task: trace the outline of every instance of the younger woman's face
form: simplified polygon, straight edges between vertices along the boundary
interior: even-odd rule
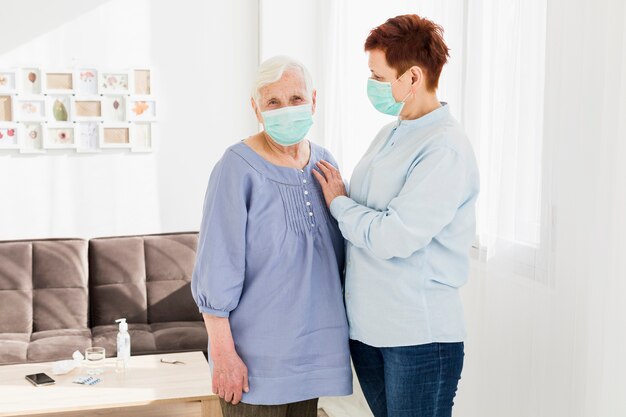
[[[395,69],[388,65],[384,51],[379,49],[376,49],[368,51],[369,55],[368,64],[371,74],[371,78],[377,81],[384,82],[388,82],[392,83],[392,93],[397,102],[404,100],[411,89],[412,79],[410,70],[408,70],[402,74],[398,74]]]

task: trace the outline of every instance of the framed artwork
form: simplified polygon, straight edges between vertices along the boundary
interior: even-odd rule
[[[4,123],[0,125],[0,149],[19,149],[18,130],[18,123]]]
[[[46,99],[42,96],[20,96],[15,101],[15,116],[16,120],[21,122],[32,121],[45,121],[47,113]]]
[[[102,103],[101,96],[83,96],[79,97],[75,96],[71,98],[71,107],[73,111],[72,121],[98,121],[102,120]]]
[[[0,94],[13,94],[17,92],[17,70],[4,70],[0,69]]]
[[[46,98],[46,111],[48,116],[47,120],[51,122],[66,122],[71,121],[72,113],[72,95],[48,95]]]
[[[14,96],[8,95],[0,94],[0,122],[10,122],[14,121]]]
[[[108,123],[100,125],[100,148],[131,148],[130,137],[130,124],[126,123]]]
[[[149,96],[132,96],[128,98],[126,107],[127,109],[127,119],[130,121],[152,121],[156,120],[157,113],[156,112],[156,98]]]
[[[98,92],[101,94],[130,94],[131,73],[130,71],[98,71]]]
[[[118,95],[106,95],[102,97],[102,112],[103,120],[110,122],[121,122],[126,121],[126,96]]]
[[[43,92],[47,94],[70,94],[74,93],[74,75],[72,71],[58,70],[46,70],[43,75]]]
[[[96,122],[78,122],[75,129],[76,139],[76,151],[85,153],[94,152],[100,152],[100,123]]]
[[[132,93],[138,95],[148,95],[152,94],[152,71],[149,69],[134,68],[133,73],[133,80],[132,87],[133,85]]]
[[[42,92],[42,82],[41,73],[40,69],[32,67],[33,68],[21,68],[19,72],[19,93],[28,95],[41,94]]]
[[[74,73],[75,85],[74,93],[78,95],[94,95],[98,94],[98,73],[97,69],[93,68],[77,68]]]
[[[154,134],[152,129],[153,123],[141,122],[131,123],[131,150],[134,152],[152,152],[154,145]]]
[[[74,149],[78,152],[99,152],[104,148],[124,148],[134,152],[151,152],[155,150],[155,123],[157,119],[157,99],[152,95],[154,90],[154,71],[148,67],[138,67],[127,69],[101,69],[95,66],[84,65],[68,69],[40,68],[32,65],[16,68],[0,68],[0,150],[17,149],[22,153],[45,153],[49,149]]]
[[[75,125],[72,123],[45,123],[44,144],[44,148],[51,149],[73,149],[76,147],[75,138]]]
[[[19,131],[20,151],[22,153],[43,153],[45,152],[43,144],[44,130],[44,123],[38,122],[26,122],[21,124]]]

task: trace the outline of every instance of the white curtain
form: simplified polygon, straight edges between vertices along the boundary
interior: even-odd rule
[[[482,179],[480,200],[478,204],[478,237],[481,259],[490,261],[494,267],[535,279],[538,266],[546,273],[546,254],[550,247],[550,194],[541,191],[545,172],[550,172],[549,160],[542,160],[544,99],[546,0],[476,0],[468,9],[466,31],[466,51],[463,105],[464,111],[464,125],[476,149]]]

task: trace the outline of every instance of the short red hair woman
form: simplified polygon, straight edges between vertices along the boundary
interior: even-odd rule
[[[440,75],[449,55],[441,26],[414,14],[393,17],[371,31],[365,43],[371,74],[367,87],[368,96],[375,109],[398,119],[382,128],[353,172],[348,197],[340,173],[330,164],[320,161],[316,175],[330,209],[347,241],[345,299],[350,329],[350,348],[357,375],[370,408],[376,417],[450,417],[463,365],[465,329],[459,289],[467,280],[469,273],[469,250],[475,235],[475,204],[479,189],[478,169],[472,148],[462,128],[450,113],[448,104],[439,101],[436,93]]]

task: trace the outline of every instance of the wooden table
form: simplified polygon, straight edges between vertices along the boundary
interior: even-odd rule
[[[202,352],[189,352],[172,354],[133,356],[125,373],[115,373],[115,358],[106,358],[104,373],[97,376],[103,381],[93,386],[76,384],[72,382],[76,377],[87,374],[84,368],[78,369],[64,375],[52,375],[52,363],[32,363],[0,366],[0,416],[62,416],[67,417],[100,416],[125,417],[191,416],[218,417],[222,416],[218,397],[211,392],[211,380],[209,366]],[[25,379],[25,375],[44,372],[57,381],[54,385],[35,387]],[[185,366],[160,363],[161,358],[172,361],[177,360],[185,362]]]

